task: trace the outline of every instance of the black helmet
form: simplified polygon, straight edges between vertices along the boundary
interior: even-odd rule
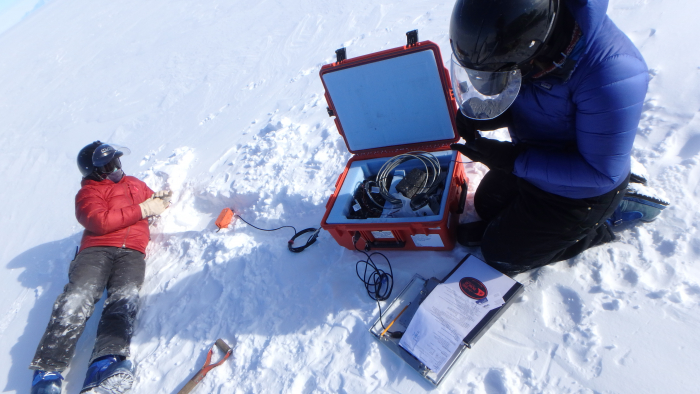
[[[559,9],[559,0],[457,0],[453,10],[450,26],[450,41],[453,53],[451,69],[453,90],[461,111],[466,116],[473,119],[492,119],[506,111],[517,97],[522,79],[521,68],[526,65],[545,48],[545,44],[551,35]]]
[[[113,144],[103,143],[98,140],[86,146],[80,150],[77,159],[77,163],[80,171],[84,178],[88,178],[100,181],[106,178],[106,176],[116,170],[121,169],[121,164],[119,157],[130,153],[130,149]]]
[[[527,63],[537,55],[551,35],[559,9],[559,0],[457,0],[453,10],[450,26],[450,43],[456,59],[463,67],[481,71],[501,71],[510,70]]]

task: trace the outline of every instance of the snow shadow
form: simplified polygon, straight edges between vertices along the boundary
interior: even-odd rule
[[[147,390],[151,376],[161,374],[159,382],[171,382],[157,392],[177,392],[203,363],[206,349],[219,337],[229,342],[236,338],[240,346],[230,364],[237,376],[246,376],[256,384],[265,385],[263,372],[285,367],[291,361],[302,369],[323,359],[342,359],[345,366],[350,359],[360,372],[369,364],[387,372],[385,384],[393,386],[404,380],[414,381],[427,391],[432,387],[393,354],[380,346],[378,355],[375,341],[367,331],[377,317],[376,303],[370,300],[355,272],[355,263],[365,256],[340,247],[327,232],[321,231],[318,241],[302,253],[291,253],[286,246],[293,232],[289,229],[272,232],[262,232],[241,223],[236,228],[216,233],[213,220],[203,231],[154,234],[147,261],[147,276],[141,294],[141,307],[132,344],[132,356],[141,372],[137,372],[137,391]],[[35,292],[36,302],[28,316],[25,330],[11,350],[12,362],[5,391],[27,392],[32,372],[27,368],[49,319],[53,303],[67,281],[67,270],[81,239],[79,233],[65,239],[40,245],[25,252],[10,261],[8,268],[23,268],[19,280],[23,286]],[[386,252],[394,268],[395,282],[394,297],[417,272],[425,277],[443,277],[463,255],[464,250],[451,252],[426,252],[420,260],[412,252]],[[260,209],[251,209],[249,216],[254,225],[269,228],[292,224],[299,230],[318,225],[326,208],[285,193],[271,198],[268,206],[285,205],[280,219],[264,219]],[[64,391],[76,392],[80,389],[91,351],[103,300],[97,306],[79,342],[71,366],[65,373]],[[259,202],[254,195],[237,195],[230,199],[205,198],[194,202],[198,212],[213,217],[225,206],[251,206]],[[327,366],[314,366],[308,371],[317,376],[343,375],[345,371],[336,369],[336,363],[329,362]],[[306,236],[297,239],[297,245],[304,244]]]
[[[205,351],[217,338],[240,341],[231,366],[234,376],[248,376],[247,380],[263,379],[261,372],[294,363],[303,369],[321,358],[351,360],[360,369],[381,359],[382,370],[390,371],[387,384],[393,385],[407,379],[428,390],[433,387],[391,352],[380,346],[378,355],[376,341],[367,331],[377,317],[377,305],[369,298],[361,281],[357,277],[354,264],[365,255],[340,247],[328,232],[321,231],[317,242],[301,253],[291,253],[286,246],[293,233],[291,229],[268,232],[259,231],[239,221],[237,227],[217,232],[212,220],[205,230],[158,234],[152,241],[146,281],[142,294],[138,325],[132,344],[136,364],[164,371],[161,382],[177,382],[162,388],[162,392],[177,392],[204,361]],[[298,231],[307,227],[317,227],[325,211],[325,204],[314,204],[299,196],[282,193],[270,197],[267,207],[284,206],[280,219],[263,219],[264,209],[254,208],[243,216],[254,225],[267,229],[293,224]],[[442,277],[450,271],[467,251],[457,249],[449,252],[427,252],[418,260],[414,252],[385,252],[393,265],[395,279],[394,298],[415,274]],[[253,193],[228,197],[206,195],[195,200],[194,205],[199,212],[215,218],[223,207],[245,208],[261,202]],[[333,362],[308,371],[323,376],[337,375]],[[296,240],[295,247],[305,243],[306,235]]]
[[[163,382],[180,382],[171,389],[164,387],[162,391],[176,393],[203,364],[206,349],[219,337],[230,343],[235,337],[240,343],[230,363],[234,376],[246,376],[248,380],[264,382],[263,372],[293,363],[303,370],[321,358],[351,360],[359,368],[378,361],[388,373],[388,385],[395,385],[404,380],[414,381],[426,390],[433,388],[419,374],[404,365],[403,361],[381,345],[377,354],[376,341],[367,331],[376,318],[377,306],[367,295],[355,272],[355,262],[363,256],[339,247],[328,233],[322,231],[317,242],[301,253],[290,253],[286,246],[292,230],[267,233],[244,227],[227,232],[218,233],[215,240],[199,232],[163,234],[155,242],[177,246],[180,256],[164,255],[149,268],[162,272],[150,278],[150,287],[141,298],[142,306],[132,347],[138,365],[164,370],[163,365],[173,364],[159,380]],[[393,296],[397,295],[415,273],[415,255],[405,252],[401,258],[388,254],[393,263],[396,282]],[[248,249],[235,256],[226,257],[226,238],[238,237],[243,238],[252,237],[251,243],[232,244],[232,248]],[[312,372],[326,376],[339,373],[331,363]],[[409,267],[400,267],[403,259],[414,261]],[[439,270],[443,275],[450,271],[451,265],[446,265]]]
[[[20,254],[8,263],[7,269],[24,269],[18,278],[22,286],[33,291],[35,299],[34,305],[28,314],[24,331],[10,350],[11,364],[8,371],[7,384],[2,391],[29,392],[33,371],[27,369],[48,323],[54,302],[68,281],[68,267],[75,255],[76,249],[80,242],[82,231],[64,239],[39,245]],[[102,309],[103,299],[96,307],[76,348],[76,355],[73,359],[70,368],[63,374],[68,384],[63,384],[69,392],[78,391],[82,384],[93,345],[97,324]]]

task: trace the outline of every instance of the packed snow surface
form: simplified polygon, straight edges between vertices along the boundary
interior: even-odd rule
[[[46,0],[0,0],[0,33],[4,32],[28,16],[34,11],[46,3]]]
[[[47,323],[53,302],[61,291],[82,230],[74,216],[74,197],[80,186],[74,158],[81,147],[97,139],[129,146],[133,153],[122,160],[126,172],[145,181],[154,190],[169,188],[174,192],[173,206],[153,225],[147,272],[132,350],[136,371],[133,393],[176,393],[203,364],[206,352],[217,338],[238,342],[232,358],[200,382],[199,393],[635,393],[693,392],[697,390],[700,342],[700,237],[700,53],[697,49],[699,3],[695,0],[611,0],[607,13],[627,33],[646,58],[652,78],[633,154],[648,169],[650,185],[672,203],[655,222],[621,232],[617,241],[588,251],[573,259],[517,276],[526,291],[471,351],[467,351],[437,390],[366,332],[379,314],[354,272],[360,254],[340,247],[322,230],[318,242],[299,255],[287,251],[290,228],[267,234],[238,221],[233,228],[216,233],[214,221],[223,207],[234,207],[245,219],[265,228],[293,225],[298,229],[318,226],[338,176],[351,156],[327,112],[318,70],[335,59],[335,49],[346,46],[349,58],[405,44],[405,31],[419,29],[420,39],[439,43],[446,65],[449,58],[448,27],[453,1],[198,0],[136,1],[52,0],[0,35],[0,195],[3,274],[0,279],[0,390],[13,393],[28,393],[32,373],[27,367]],[[449,252],[387,252],[399,290],[415,275],[443,277],[467,253],[479,254],[479,249],[459,247]],[[67,371],[64,392],[79,392],[95,335],[99,304]],[[468,165],[472,193],[485,169]]]

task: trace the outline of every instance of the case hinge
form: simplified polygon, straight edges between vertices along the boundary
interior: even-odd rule
[[[407,47],[415,46],[418,42],[418,30],[416,29],[417,30],[413,30],[406,33],[407,39]]]
[[[335,51],[336,55],[336,61],[339,63],[347,59],[346,52],[346,48],[344,47],[342,48],[340,48]]]
[[[370,149],[366,151],[353,153],[358,157],[368,157],[366,156],[377,157],[394,156],[400,154],[413,151],[428,151],[428,152],[444,150],[451,150],[450,146],[451,142],[443,143],[439,143],[425,143],[408,147],[403,147],[380,148]]]

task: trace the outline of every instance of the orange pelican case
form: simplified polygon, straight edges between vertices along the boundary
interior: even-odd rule
[[[330,116],[335,116],[335,123],[352,156],[336,183],[334,192],[329,198],[321,225],[342,246],[354,250],[353,237],[359,232],[356,246],[361,249],[450,250],[455,247],[455,231],[465,204],[468,182],[462,163],[462,156],[448,146],[460,139],[453,124],[457,107],[452,93],[449,73],[444,66],[438,45],[429,41],[424,41],[351,59],[344,59],[344,49],[339,50],[337,62],[323,66],[320,72]],[[355,201],[354,194],[357,187],[368,177],[376,174],[385,162],[396,155],[414,151],[428,151],[438,159],[441,169],[447,173],[439,214],[419,217],[395,217],[352,219],[347,217]],[[405,168],[406,173],[413,167],[422,166],[419,160],[409,160],[396,169]]]

